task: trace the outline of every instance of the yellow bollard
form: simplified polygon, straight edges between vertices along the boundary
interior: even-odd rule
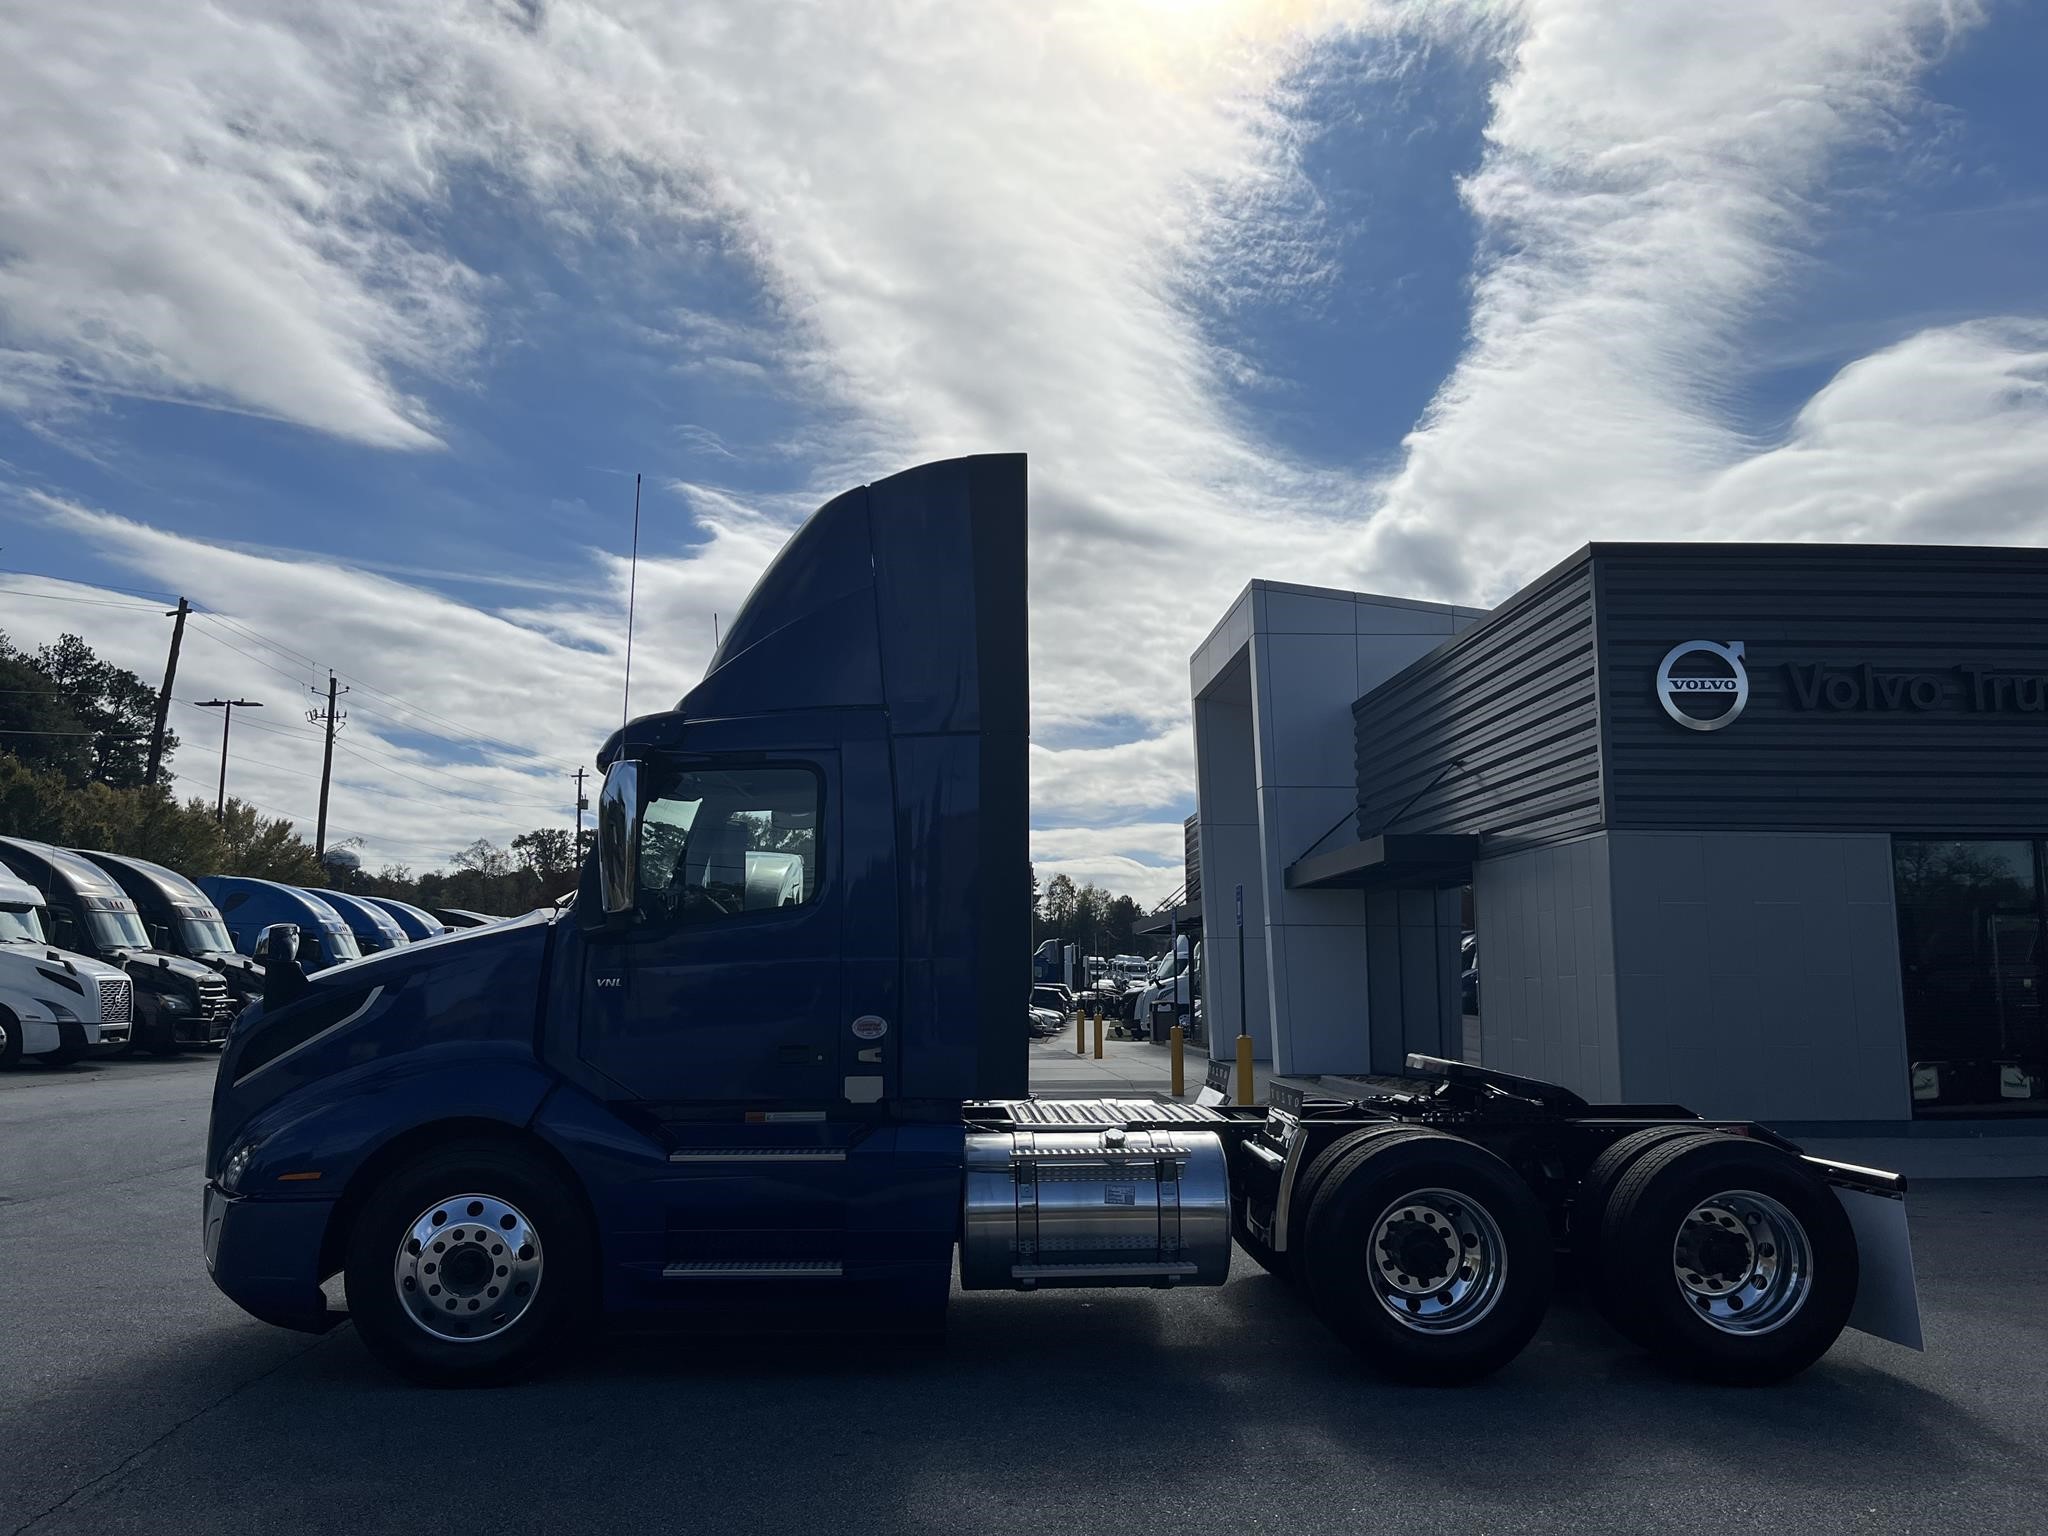
[[[1085,1055],[1087,1048],[1087,1039],[1088,1027],[1086,1010],[1077,1002],[1075,1010],[1074,1022],[1076,1043],[1075,1047],[1077,1056]]]
[[[1094,1015],[1094,1042],[1093,1055],[1095,1060],[1101,1060],[1104,1056],[1104,1021],[1102,1009],[1098,1006]]]
[[[1241,1107],[1254,1104],[1253,1063],[1253,1048],[1250,1034],[1239,1034],[1236,1044],[1237,1074],[1237,1102]]]
[[[1171,1094],[1177,1099],[1183,1096],[1185,1087],[1184,1070],[1184,1039],[1182,1026],[1177,1022],[1170,1027],[1169,1035],[1171,1074]]]

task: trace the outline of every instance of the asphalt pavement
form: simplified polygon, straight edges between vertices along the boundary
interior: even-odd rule
[[[490,1392],[423,1392],[373,1365],[347,1326],[315,1339],[251,1321],[213,1290],[199,1253],[199,1163],[212,1056],[0,1073],[0,1533],[253,1532],[947,1532],[1517,1532],[2041,1532],[2048,1513],[2048,1181],[1928,1184],[1911,1199],[1929,1348],[1920,1355],[1853,1334],[1798,1382],[1763,1390],[1711,1389],[1667,1377],[1576,1304],[1560,1304],[1528,1352],[1489,1384],[1455,1391],[1406,1389],[1376,1381],[1337,1350],[1288,1288],[1240,1259],[1220,1290],[959,1295],[944,1346],[916,1352],[868,1343],[612,1339],[529,1385]]]

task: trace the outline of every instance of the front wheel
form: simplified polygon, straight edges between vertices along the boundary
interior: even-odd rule
[[[15,1067],[23,1057],[23,1044],[20,1023],[10,1011],[0,1007],[0,1071]]]
[[[423,1384],[442,1386],[496,1385],[524,1377],[543,1365],[595,1299],[594,1240],[583,1207],[560,1175],[538,1156],[510,1146],[474,1141],[427,1153],[389,1174],[365,1202],[350,1232],[345,1277],[351,1316],[370,1351],[389,1367]]]

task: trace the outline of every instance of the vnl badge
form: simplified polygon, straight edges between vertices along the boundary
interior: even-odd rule
[[[1683,728],[1705,732],[1718,730],[1732,723],[1743,711],[1749,698],[1749,681],[1744,661],[1744,643],[1736,641],[1725,644],[1696,639],[1674,646],[1663,658],[1656,672],[1656,694],[1665,713]],[[1693,706],[1693,710],[1683,707],[1680,701]]]

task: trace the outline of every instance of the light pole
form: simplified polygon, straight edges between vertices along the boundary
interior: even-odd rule
[[[229,737],[233,709],[237,707],[246,708],[262,707],[260,702],[237,698],[196,701],[199,707],[219,707],[223,709],[223,731],[219,787],[217,795],[216,816],[217,823],[224,821],[225,785],[228,759]]]

